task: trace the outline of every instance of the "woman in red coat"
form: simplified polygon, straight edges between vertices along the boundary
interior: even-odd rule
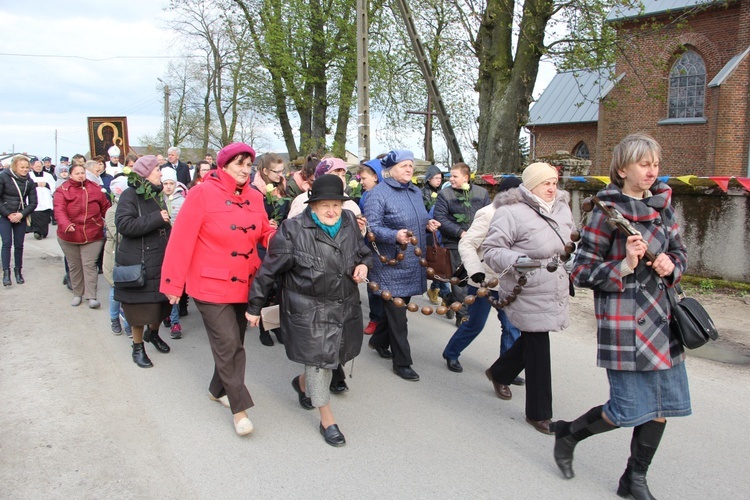
[[[68,263],[70,281],[74,295],[72,306],[79,306],[83,299],[87,299],[89,308],[95,309],[101,307],[97,297],[98,271],[96,262],[104,244],[104,217],[111,204],[99,185],[94,183],[86,178],[86,170],[80,163],[70,168],[69,179],[56,190],[54,196],[54,207],[55,219],[58,223],[57,230],[58,241]]]
[[[202,316],[212,349],[215,365],[213,377],[209,386],[209,398],[232,409],[236,434],[244,436],[254,429],[245,411],[254,405],[244,381],[246,358],[243,345],[247,323],[245,313],[250,285],[261,263],[256,248],[258,244],[266,246],[274,233],[265,211],[262,195],[248,185],[251,167],[256,152],[246,144],[234,143],[222,148],[217,157],[218,169],[210,171],[202,184],[191,190],[182,207],[171,234],[162,270],[160,291],[166,295],[172,304],[178,303],[184,285],[189,296],[193,297],[197,307]]]

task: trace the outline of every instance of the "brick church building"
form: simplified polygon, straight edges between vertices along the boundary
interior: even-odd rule
[[[613,68],[606,68],[558,73],[531,109],[529,123],[531,154],[536,158],[552,155],[561,150],[592,161],[591,174],[607,174],[613,148],[628,132],[643,131],[650,134],[663,146],[662,175],[730,176],[750,177],[750,109],[748,98],[750,79],[750,0],[643,0],[643,10],[611,11],[607,20],[616,28],[622,49]],[[656,31],[643,28],[654,19],[662,27]],[[673,21],[681,17],[682,23]]]

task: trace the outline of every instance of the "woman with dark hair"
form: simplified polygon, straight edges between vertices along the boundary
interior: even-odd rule
[[[315,177],[315,170],[319,162],[317,155],[311,154],[307,156],[305,163],[300,170],[293,173],[289,178],[286,190],[287,196],[292,199],[310,190],[313,181]]]
[[[691,415],[691,405],[683,346],[670,332],[671,309],[668,295],[681,278],[687,266],[687,254],[671,202],[672,190],[658,179],[662,148],[652,137],[642,132],[626,136],[615,148],[610,168],[611,183],[596,195],[608,207],[616,208],[640,233],[631,237],[610,225],[604,213],[596,207],[583,231],[572,274],[576,285],[593,289],[598,341],[597,365],[606,369],[610,387],[610,398],[605,404],[592,408],[572,422],[558,421],[553,424],[555,435],[554,458],[566,479],[574,477],[572,466],[574,449],[579,442],[591,436],[621,427],[633,427],[627,468],[619,480],[618,495],[624,497],[631,495],[636,499],[653,499],[646,480],[646,475],[664,432],[667,418]],[[652,262],[646,259],[647,250],[657,257]]]
[[[223,148],[217,155],[217,169],[210,172],[199,189],[194,190],[185,198],[169,242],[163,267],[160,288],[172,304],[178,303],[185,287],[202,316],[211,347],[215,365],[212,379],[209,385],[209,398],[231,408],[236,433],[241,436],[252,432],[253,426],[246,413],[254,404],[245,383],[246,357],[243,343],[248,322],[245,315],[249,290],[261,263],[256,249],[259,244],[266,247],[274,231],[269,223],[259,193],[248,185],[251,166],[256,154],[251,147],[242,143],[233,143]]]
[[[305,365],[303,374],[293,378],[292,383],[302,407],[309,410],[318,407],[320,414],[319,431],[330,446],[343,446],[346,440],[335,422],[330,405],[330,386],[334,370],[360,354],[363,335],[363,324],[359,296],[358,284],[366,281],[371,252],[365,245],[354,214],[342,208],[343,202],[352,199],[344,195],[344,184],[334,175],[323,175],[314,181],[307,209],[300,215],[283,222],[278,233],[272,240],[266,256],[251,288],[247,317],[251,326],[259,325],[260,312],[266,301],[266,297],[276,282],[280,282],[280,318],[288,359]]]
[[[15,279],[18,284],[25,283],[22,273],[24,239],[27,226],[27,218],[33,213],[37,204],[36,185],[29,175],[30,166],[28,158],[18,154],[11,161],[11,166],[0,171],[0,235],[2,239],[3,286],[11,286],[10,265],[11,247],[14,248]]]
[[[207,175],[211,170],[211,164],[205,160],[200,160],[196,166],[194,176],[190,183],[187,187],[191,189],[196,186],[201,184],[205,179]]]
[[[132,288],[124,287],[115,282],[114,300],[119,301],[126,319],[131,327],[133,343],[132,348],[133,361],[141,368],[148,368],[153,366],[144,348],[144,341],[152,343],[159,352],[168,353],[171,349],[159,336],[158,331],[161,321],[169,314],[171,306],[166,296],[159,291],[159,287],[165,251],[171,230],[170,217],[160,194],[162,189],[160,168],[156,156],[149,155],[138,158],[128,175],[130,189],[125,189],[120,196],[115,217],[115,223],[120,239],[115,256],[115,267],[144,264],[146,279],[142,287]]]
[[[104,229],[105,225],[104,219],[107,210],[111,205],[109,199],[102,191],[101,187],[87,178],[86,169],[76,163],[70,170],[69,178],[55,193],[54,203],[56,220],[58,221],[57,232],[58,241],[68,264],[70,281],[74,295],[71,305],[76,307],[87,299],[89,308],[95,309],[100,307],[100,303],[97,299],[98,283],[98,274],[97,261],[105,243]]]
[[[284,173],[285,169],[284,160],[278,154],[272,153],[267,153],[259,158],[257,167],[257,171],[252,181],[252,186],[262,194],[264,198],[265,207],[270,223],[276,229],[280,223],[287,218],[290,206],[290,199],[286,193],[286,183]]]

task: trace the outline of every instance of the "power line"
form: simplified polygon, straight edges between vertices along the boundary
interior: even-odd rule
[[[99,62],[122,59],[174,59],[176,56],[114,56],[103,58],[91,58],[82,56],[72,55],[40,54],[3,53],[0,53],[0,56],[25,57],[34,58],[53,58],[76,59]],[[182,55],[178,58],[202,58],[202,56],[196,55]]]

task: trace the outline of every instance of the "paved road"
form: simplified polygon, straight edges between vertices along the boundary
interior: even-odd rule
[[[348,444],[342,449],[328,447],[317,432],[318,414],[300,409],[290,383],[300,367],[286,359],[282,346],[264,347],[259,343],[256,329],[249,330],[247,382],[256,404],[249,414],[257,430],[246,439],[235,436],[229,411],[206,397],[212,366],[210,349],[195,308],[183,319],[184,339],[169,342],[173,351],[165,356],[148,347],[155,368],[140,370],[131,362],[129,339],[110,334],[107,311],[69,307],[71,295],[60,283],[62,268],[57,242],[52,238],[43,241],[27,240],[26,284],[0,290],[0,498],[19,498],[505,498],[586,499],[615,498],[615,487],[628,455],[630,433],[624,429],[590,439],[577,448],[574,480],[563,480],[551,457],[553,438],[538,433],[524,422],[524,390],[515,388],[512,402],[498,400],[483,372],[498,354],[498,323],[495,319],[462,356],[463,374],[450,373],[439,354],[455,328],[447,319],[410,314],[410,334],[416,370],[423,379],[417,383],[403,381],[390,372],[390,364],[366,348],[355,361],[348,394],[333,397],[333,408]],[[671,420],[649,476],[652,491],[661,499],[745,498],[750,490],[748,412],[750,397],[750,368],[691,357],[688,361],[694,416]],[[596,367],[590,294],[582,293],[575,299],[573,327],[552,335],[554,406],[556,418],[572,418],[607,399],[606,372]],[[106,297],[106,283],[101,279],[100,300]]]

